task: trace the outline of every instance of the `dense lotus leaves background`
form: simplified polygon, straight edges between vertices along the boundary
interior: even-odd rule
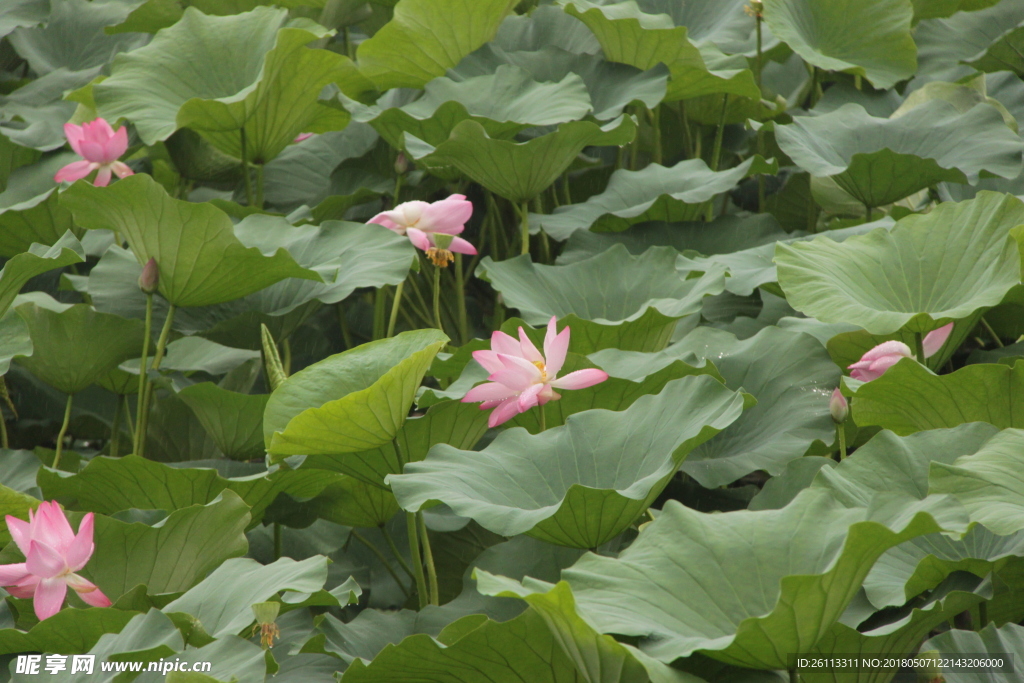
[[[47,500],[60,503],[74,530],[93,514],[95,550],[80,572],[112,602],[89,608],[73,590],[57,614],[39,621],[32,598],[0,585],[0,681],[29,682],[18,655],[93,654],[102,662],[212,661],[210,672],[170,672],[168,683],[448,682],[704,683],[1013,681],[1018,674],[931,670],[914,655],[1024,654],[1024,282],[1024,6],[1016,0],[6,0],[0,17],[0,566],[28,561],[6,527]],[[526,354],[519,371],[544,381],[608,377],[532,406],[506,391],[519,412],[500,424],[466,394],[492,377],[475,358],[499,331]],[[473,209],[460,234],[477,253],[421,251],[404,230],[438,228],[408,204],[396,230],[369,219],[406,202],[435,202],[459,194]],[[901,657],[900,669],[797,670],[794,656]],[[101,157],[92,138],[72,147],[68,136],[100,117],[126,136],[120,159]],[[854,380],[849,367],[884,343],[880,377]],[[115,672],[62,672],[55,681],[122,680]],[[547,327],[569,335],[557,379],[550,366],[561,354]],[[57,184],[56,173],[92,164],[86,178]],[[952,327],[935,350],[926,335]]]

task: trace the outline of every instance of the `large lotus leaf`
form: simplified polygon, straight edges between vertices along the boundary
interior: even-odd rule
[[[669,74],[666,66],[659,64],[644,71],[629,65],[607,61],[595,54],[578,54],[549,45],[535,51],[506,51],[491,42],[467,57],[454,69],[449,71],[449,78],[460,80],[493,73],[508,65],[524,70],[537,81],[558,83],[573,74],[581,78],[588,94],[594,117],[599,120],[609,120],[621,115],[626,107],[634,102],[654,109],[664,98]],[[590,32],[563,13],[559,15]],[[549,7],[549,12],[556,11]]]
[[[62,126],[76,113],[76,103],[62,100],[64,92],[86,86],[101,70],[97,67],[81,71],[71,71],[61,68],[23,85],[8,95],[0,95],[0,132],[13,142],[21,146],[47,152],[62,147],[67,143]]]
[[[53,174],[62,166],[77,159],[76,155],[61,153],[47,156],[46,160],[14,170],[8,179],[7,187],[0,196],[0,256],[11,257],[28,250],[32,243],[52,245],[69,230],[81,233],[81,229],[75,229],[69,212],[58,205],[58,194],[53,182]]]
[[[958,629],[952,629],[938,635],[925,642],[921,647],[922,654],[936,652],[940,658],[957,658],[962,657],[1004,659],[1004,666],[991,670],[975,671],[950,668],[943,668],[943,679],[949,683],[1019,683],[1021,678],[1020,672],[1011,667],[1008,671],[1005,665],[1010,664],[1006,657],[1008,653],[1018,654],[1024,651],[1024,627],[1010,623],[998,628],[992,623],[977,632]]]
[[[121,362],[140,355],[144,336],[144,327],[140,321],[124,319],[114,315],[98,312],[86,304],[74,305],[61,312],[46,309],[34,303],[25,303],[16,308],[28,328],[34,349],[32,356],[18,358],[18,362],[47,384],[67,394],[78,393],[118,366]]]
[[[590,99],[582,79],[574,74],[566,74],[559,82],[538,82],[526,71],[516,66],[501,65],[494,74],[477,76],[460,81],[444,78],[435,79],[427,84],[422,97],[404,106],[363,105],[345,97],[343,102],[356,121],[370,124],[394,147],[401,147],[406,133],[435,146],[447,140],[454,127],[463,120],[472,119],[481,124],[492,138],[508,138],[527,126],[547,126],[580,119],[591,113]]]
[[[523,143],[491,138],[480,123],[470,120],[463,121],[454,127],[449,138],[436,147],[409,135],[405,136],[405,147],[416,160],[427,167],[452,166],[493,192],[512,201],[523,202],[532,199],[545,190],[569,167],[586,146],[621,146],[633,140],[637,127],[632,116],[622,116],[604,125],[588,121],[573,121],[559,125],[556,130]]]
[[[698,2],[678,3],[673,0],[636,0],[640,9],[651,15],[661,14],[668,15],[676,26],[687,26],[689,39],[700,47],[711,42],[727,54],[744,53],[748,56],[756,50],[757,44],[755,22],[745,10],[743,0],[723,0],[719,2],[710,2],[703,0]],[[762,26],[762,48],[766,52],[778,44],[778,40]]]
[[[299,562],[285,556],[266,566],[248,558],[228,559],[201,582],[190,589],[182,596],[164,606],[164,613],[184,612],[197,619],[206,633],[215,638],[238,632],[254,620],[251,605],[271,599],[281,591],[295,591],[301,593],[314,593],[322,589],[327,578],[327,557],[315,556]]]
[[[1024,222],[1024,203],[1012,196],[982,191],[973,201],[939,204],[929,214],[907,216],[890,231],[880,229],[839,243],[823,238],[792,245],[779,244],[776,250],[780,284],[793,308],[824,322],[844,322],[856,324],[874,334],[889,334],[906,327],[910,332],[926,333],[942,322],[969,317],[977,310],[997,305],[1021,277],[1021,261],[1016,242],[1007,238],[1012,228]]]
[[[915,22],[925,19],[943,18],[948,17],[958,12],[973,12],[990,7],[997,4],[1000,0],[912,0]]]
[[[1020,77],[1024,77],[1024,57],[1021,52],[1024,48],[1024,27],[1019,24],[1015,27],[1001,27],[1006,31],[985,50],[983,54],[979,55],[968,63],[979,71],[988,72],[1011,71],[1015,73]]]
[[[916,86],[921,82],[936,81],[956,82],[962,78],[975,76],[977,71],[964,63],[981,55],[1004,34],[1018,26],[1024,19],[1024,7],[1017,3],[1000,2],[991,7],[975,11],[959,12],[949,17],[921,21],[916,28],[914,37],[918,47],[918,73],[912,84]]]
[[[514,0],[405,0],[395,7],[393,18],[368,40],[361,42],[356,53],[360,72],[382,91],[397,87],[420,88],[435,77],[443,76],[446,70],[456,65],[462,58],[493,38],[502,21],[515,5]]]
[[[17,28],[9,38],[11,44],[38,75],[42,76],[62,68],[72,71],[81,71],[105,65],[118,53],[140,47],[148,41],[148,36],[131,33],[113,36],[105,34],[104,29],[107,25],[121,21],[127,14],[129,8],[122,2],[79,0],[49,0],[50,12],[46,26]]]
[[[415,330],[387,339],[371,342],[313,364],[288,378],[271,396],[264,417],[264,439],[273,462],[290,455],[333,455],[359,452],[379,447],[395,439],[410,410],[417,389],[433,358],[449,338],[437,330]]]
[[[859,426],[876,425],[903,435],[925,430],[953,427],[966,422],[986,422],[1000,428],[1024,428],[1024,401],[1019,400],[1024,383],[1024,363],[1019,362],[1012,367],[1002,364],[982,364],[970,365],[947,375],[936,375],[911,359],[905,359],[896,364],[881,377],[859,387],[851,404],[854,419]]]
[[[990,597],[992,592],[991,584],[962,572],[941,585],[919,604],[905,607],[892,615],[886,615],[890,620],[883,624],[871,623],[864,632],[843,623],[836,623],[807,654],[812,657],[829,657],[841,653],[845,656],[861,658],[898,658],[914,652],[924,638],[935,628]],[[806,683],[831,683],[840,678],[846,683],[889,683],[898,667],[863,667],[857,671],[843,669],[839,674],[825,668],[800,670],[799,678]]]
[[[844,190],[865,205],[875,207],[891,203],[942,181],[976,184],[982,171],[1009,178],[1019,176],[1024,145],[1013,131],[1007,127],[999,110],[989,105],[978,105],[962,113],[952,104],[943,100],[934,100],[913,108],[900,117],[887,119],[873,117],[858,104],[848,104],[830,113],[812,117],[795,117],[792,124],[775,128],[775,136],[780,148],[798,165],[816,177],[830,177]]]
[[[389,491],[350,476],[338,475],[338,479],[324,488],[324,492],[311,502],[317,517],[343,526],[373,528],[381,527],[394,517],[400,509],[394,495]],[[308,470],[309,473],[322,477],[316,470]]]
[[[724,192],[731,190],[740,179],[752,174],[777,172],[777,164],[767,162],[756,156],[735,167],[721,172],[712,171],[702,159],[688,159],[668,168],[654,163],[639,171],[620,169],[613,173],[604,192],[592,196],[583,203],[560,207],[551,214],[530,214],[531,227],[534,231],[541,230],[556,239],[565,240],[577,230],[592,229],[598,231],[623,231],[633,224],[653,220],[674,222],[695,220],[706,208],[705,202]]]
[[[322,30],[286,27],[287,10],[261,7],[250,12],[224,17],[208,16],[190,6],[179,23],[159,33],[148,46],[116,57],[111,76],[92,89],[99,114],[110,120],[129,118],[146,145],[166,139],[179,128],[188,127],[204,134],[215,146],[234,157],[241,157],[240,131],[245,130],[247,158],[262,164],[278,155],[301,131],[322,132],[343,128],[348,115],[317,102],[321,89],[329,83],[346,81],[354,70],[348,58],[326,50],[306,48],[307,44],[323,36]]]
[[[174,25],[183,16],[186,6],[177,0],[127,0],[134,7],[122,23],[106,28],[108,34],[131,32],[155,33],[164,28]],[[232,0],[189,0],[187,4],[209,15],[227,16],[248,11],[260,6],[273,5],[289,8],[303,7],[324,8],[326,0]]]
[[[109,514],[129,509],[176,510],[197,504],[204,505],[212,501],[225,489],[230,489],[250,506],[251,526],[255,526],[262,518],[265,510],[281,492],[301,499],[316,497],[326,486],[341,479],[339,474],[301,470],[258,471],[263,467],[253,465],[254,473],[248,474],[249,467],[236,466],[230,469],[243,469],[242,476],[225,476],[203,463],[192,463],[189,468],[175,467],[130,455],[119,458],[95,457],[76,475],[42,468],[38,476],[40,486],[48,498],[65,497],[75,500],[74,509]]]
[[[0,37],[7,36],[10,32],[19,27],[35,25],[45,21],[50,11],[50,5],[49,0],[11,0],[0,7]]]
[[[699,327],[681,340],[657,354],[647,354],[601,351],[592,356],[593,361],[616,376],[627,372],[641,374],[692,354],[698,359],[714,363],[729,388],[750,393],[757,399],[757,405],[749,409],[719,435],[692,451],[681,469],[707,488],[722,486],[756,470],[765,470],[774,475],[782,472],[788,462],[803,455],[816,440],[831,444],[834,437],[834,425],[829,415],[827,396],[838,382],[840,373],[818,341],[809,335],[768,327],[748,339],[740,340],[728,332],[707,327]],[[614,358],[614,367],[605,361]]]
[[[911,33],[913,10],[910,0],[867,0],[863,1],[839,0],[827,3],[818,3],[811,0],[766,0],[764,10],[764,20],[774,35],[787,44],[808,63],[828,71],[843,71],[864,76],[878,88],[886,89],[913,75],[917,67],[916,48]]]
[[[471,450],[487,430],[486,416],[477,405],[463,404],[457,401],[443,401],[431,406],[425,415],[406,419],[393,440],[374,449],[346,453],[309,455],[301,467],[331,470],[346,473],[367,484],[386,489],[385,478],[390,474],[402,473],[402,462],[416,462],[424,459],[432,447],[442,442],[457,448]]]
[[[599,631],[641,637],[639,648],[660,661],[669,662],[697,651],[727,663],[762,669],[787,669],[789,653],[807,652],[839,619],[878,557],[888,548],[916,536],[948,528],[965,529],[967,518],[959,509],[949,509],[947,497],[922,503],[903,496],[883,494],[868,507],[844,508],[825,491],[805,491],[782,510],[701,513],[669,500],[660,514],[617,559],[589,554],[561,574],[574,590],[580,615]]]
[[[436,639],[424,634],[410,636],[397,645],[389,644],[368,664],[361,659],[353,660],[341,680],[345,683],[388,683],[412,676],[440,683],[475,683],[480,680],[501,681],[529,681],[533,683],[559,683],[566,681],[593,683],[701,683],[700,679],[634,654],[629,647],[596,632],[574,612],[571,592],[562,583],[546,595],[529,596],[528,601],[537,605],[510,621],[498,622],[475,615],[468,616],[447,626]]]
[[[607,324],[637,321],[651,308],[668,318],[679,318],[700,311],[704,296],[721,293],[724,284],[723,269],[712,269],[698,277],[688,279],[674,267],[678,252],[668,247],[652,248],[638,256],[630,255],[625,246],[615,245],[597,256],[565,266],[548,266],[534,263],[525,255],[499,262],[484,257],[477,272],[502,294],[507,307],[518,309],[525,320],[532,325],[544,325],[553,315],[560,319],[572,315],[581,319]]]
[[[263,438],[262,421],[269,394],[253,395],[230,391],[210,382],[204,382],[187,387],[178,392],[179,397],[191,408],[219,449],[229,458],[237,460],[247,460],[262,457],[265,452]]]
[[[290,277],[322,281],[321,275],[299,266],[285,248],[279,247],[270,257],[254,247],[246,248],[234,234],[232,223],[227,214],[207,203],[197,204],[171,198],[161,186],[148,175],[138,174],[119,181],[107,189],[82,182],[77,183],[63,193],[61,202],[71,210],[77,223],[90,229],[115,229],[125,238],[141,264],[155,258],[159,268],[159,292],[174,306],[203,306],[234,300]]]
[[[506,536],[526,533],[543,540],[572,547],[595,548],[622,532],[653,502],[689,452],[736,420],[743,411],[744,398],[709,376],[695,376],[672,381],[659,394],[643,396],[622,412],[590,410],[567,417],[564,425],[533,436],[523,429],[505,430],[481,452],[464,451],[442,444],[434,447],[425,461],[407,466],[403,475],[390,475],[387,480],[403,508],[416,511],[432,500],[445,503],[459,515],[471,517],[485,528]]]
[[[30,246],[28,251],[14,256],[8,260],[0,271],[0,317],[6,313],[24,285],[34,277],[51,270],[85,261],[85,252],[79,240],[69,230],[54,245],[48,246],[36,243]]]
[[[519,51],[538,52],[552,47],[575,54],[585,54],[596,55],[601,52],[601,47],[594,35],[585,25],[568,15],[559,6],[540,4],[527,14],[510,14],[502,23],[494,40],[483,48],[494,47],[507,51]]]
[[[15,312],[10,311],[0,318],[0,376],[6,374],[14,357],[19,356],[31,356],[33,352],[33,345],[29,329],[22,318]]]
[[[671,17],[661,14],[650,14],[643,12],[634,0],[612,4],[602,5],[586,0],[566,0],[561,3],[566,12],[582,21],[594,32],[608,60],[628,64],[646,71],[659,63],[668,65],[671,76],[665,100],[672,101],[716,93],[728,93],[758,99],[760,95],[745,61],[729,62],[714,45],[706,44],[699,48],[689,40],[686,26],[675,26]]]
[[[201,337],[183,337],[168,344],[161,368],[185,373],[202,372],[217,376],[224,375],[246,362],[260,358],[260,352],[224,346]],[[137,369],[138,363],[128,365],[133,370]]]
[[[112,601],[139,585],[145,585],[150,595],[184,591],[196,584],[227,558],[244,554],[248,547],[244,531],[250,521],[248,507],[243,500],[231,491],[224,491],[207,505],[195,505],[171,512],[166,518],[151,527],[140,522],[126,523],[101,515],[96,517],[94,535],[96,551],[87,565],[79,573],[93,581]]]
[[[0,629],[0,652],[4,655],[22,652],[58,652],[72,654],[84,653],[90,650],[104,634],[119,633],[138,615],[130,611],[113,608],[89,608],[82,610],[65,609],[38,623],[26,632],[11,628]],[[176,631],[168,619],[169,626]]]
[[[1007,429],[994,436],[977,453],[964,455],[952,463],[937,463],[932,466],[929,478],[929,492],[950,494],[968,509],[973,521],[977,521],[993,532],[1002,535],[1012,534],[1024,529],[1024,483],[1020,478],[1021,464],[1024,460],[1021,454],[1021,446],[1024,441],[1024,431],[1017,429]]]

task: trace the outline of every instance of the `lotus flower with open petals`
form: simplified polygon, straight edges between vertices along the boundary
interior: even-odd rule
[[[466,402],[482,402],[481,409],[494,409],[489,418],[489,426],[494,427],[533,407],[561,397],[554,389],[572,390],[590,387],[606,380],[609,375],[600,369],[586,369],[575,371],[561,378],[557,377],[566,357],[570,338],[570,328],[566,327],[559,333],[556,328],[556,318],[552,317],[547,325],[543,356],[520,327],[518,340],[500,331],[494,331],[491,340],[491,350],[474,351],[473,356],[490,374],[487,382],[471,389],[461,401]]]
[[[864,354],[859,361],[848,366],[851,371],[851,378],[862,381],[871,381],[878,378],[891,367],[904,358],[913,358],[914,354],[908,345],[902,342],[893,340],[885,342],[876,346]],[[922,341],[922,345],[925,358],[930,357],[939,351],[945,343],[953,329],[953,322],[928,333]]]
[[[72,182],[86,177],[95,170],[99,169],[93,184],[102,187],[109,184],[112,173],[121,178],[133,175],[133,171],[119,159],[126,151],[128,144],[127,128],[121,127],[115,132],[104,118],[98,118],[94,121],[84,123],[80,126],[68,122],[64,127],[65,134],[72,148],[83,160],[70,163],[58,170],[54,177],[57,183],[67,181]]]
[[[83,518],[76,536],[59,505],[52,501],[41,503],[35,512],[29,511],[29,522],[8,515],[5,519],[11,536],[26,558],[24,563],[0,565],[0,586],[4,586],[16,598],[33,598],[35,613],[41,621],[61,611],[69,586],[90,606],[108,607],[112,603],[96,585],[75,573],[85,566],[94,552],[93,533],[94,515],[90,511]]]
[[[426,252],[429,258],[437,265],[443,267],[454,258],[452,252],[474,255],[478,252],[470,242],[457,236],[463,232],[466,223],[472,215],[473,205],[462,194],[454,194],[445,199],[431,203],[420,201],[410,201],[399,204],[391,210],[378,213],[367,223],[379,224],[401,235],[407,236],[414,246]]]

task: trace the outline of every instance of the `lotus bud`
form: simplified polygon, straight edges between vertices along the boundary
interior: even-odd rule
[[[138,280],[138,285],[141,290],[148,295],[155,293],[159,285],[159,269],[155,258],[151,257],[146,263]]]
[[[257,623],[253,628],[253,636],[259,631],[260,635],[261,646],[265,649],[273,646],[273,640],[281,635],[278,627],[275,622],[280,610],[280,603],[273,601],[252,604],[251,606]]]
[[[839,388],[836,388],[831,395],[829,406],[831,416],[833,421],[837,424],[841,424],[845,422],[849,413],[849,408],[847,400],[842,394]]]
[[[398,175],[403,175],[407,173],[409,169],[409,164],[408,159],[404,152],[399,152],[395,161],[394,167],[395,171]]]

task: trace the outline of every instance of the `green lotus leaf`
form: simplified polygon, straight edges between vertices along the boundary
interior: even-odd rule
[[[1010,623],[997,628],[995,624],[990,624],[977,632],[952,629],[930,639],[921,646],[922,654],[936,652],[938,657],[946,658],[967,655],[973,658],[985,658],[986,653],[997,659],[1002,655],[1024,651],[1024,627]],[[1012,683],[1019,678],[1019,673],[999,671],[952,671],[945,669],[945,679],[958,683]]]
[[[731,190],[739,180],[755,173],[776,173],[778,165],[755,156],[735,167],[721,172],[712,171],[702,159],[683,160],[671,168],[652,163],[641,171],[621,169],[613,173],[604,192],[593,196],[583,203],[560,207],[551,214],[530,214],[531,228],[534,232],[542,230],[555,239],[565,240],[576,231],[589,228],[600,232],[625,230],[633,224],[653,220],[674,222],[694,220],[706,210],[705,202],[724,192]]]
[[[510,14],[501,24],[494,40],[480,49],[495,47],[508,52],[516,51],[539,52],[551,47],[575,54],[585,54],[596,55],[601,52],[601,47],[594,35],[585,25],[568,15],[558,5],[539,5],[527,14]]]
[[[111,600],[115,601],[123,594],[143,584],[150,595],[185,591],[200,581],[226,559],[244,554],[248,547],[244,531],[250,521],[248,507],[239,496],[230,491],[222,491],[218,497],[206,505],[194,505],[171,512],[165,519],[151,527],[139,522],[127,523],[100,515],[96,517],[94,538],[96,551],[88,564],[79,573],[97,584]]]
[[[454,127],[449,138],[436,147],[409,135],[405,137],[405,147],[416,160],[427,167],[452,166],[493,192],[512,201],[525,202],[547,189],[572,163],[586,146],[621,146],[631,141],[636,133],[636,122],[631,116],[623,116],[603,125],[587,121],[573,121],[559,125],[556,130],[524,142],[492,139],[482,125],[472,120],[463,121]],[[502,159],[500,164],[493,163],[492,159]]]
[[[942,100],[932,100],[916,107],[897,118],[881,119],[873,117],[857,104],[848,104],[830,113],[812,117],[796,117],[791,125],[775,127],[775,135],[780,148],[801,167],[817,177],[830,177],[844,190],[866,206],[875,207],[894,202],[941,181],[976,184],[982,171],[1005,177],[1015,177],[1020,174],[1022,145],[1017,135],[1007,127],[999,110],[990,106],[978,105],[961,114],[954,105]]]
[[[561,575],[575,593],[579,614],[599,631],[641,637],[639,648],[659,661],[669,662],[697,651],[723,662],[758,669],[787,669],[788,653],[807,652],[841,616],[876,560],[885,550],[911,538],[947,528],[965,529],[968,521],[962,511],[948,509],[947,500],[918,502],[903,496],[882,494],[869,507],[845,508],[825,491],[805,491],[783,510],[700,513],[671,500],[632,545],[615,558],[588,554]]]
[[[864,633],[844,623],[836,623],[809,652],[809,656],[828,657],[836,653],[862,658],[901,658],[914,651],[932,630],[963,612],[972,608],[992,595],[991,584],[967,573],[960,573],[938,587],[918,605],[904,607],[888,617],[886,624],[872,623]],[[865,667],[858,671],[844,671],[841,675],[825,669],[806,669],[799,672],[800,679],[809,683],[824,683],[833,681],[840,675],[851,683],[882,683],[891,680],[898,667]]]
[[[515,2],[510,0],[406,0],[395,7],[393,18],[370,38],[358,45],[357,56],[360,72],[381,91],[397,87],[420,88],[435,77],[443,76],[446,70],[455,66],[462,58],[493,38],[501,22],[513,9]]]
[[[247,460],[262,457],[265,452],[263,439],[262,420],[270,394],[252,395],[226,390],[210,382],[204,382],[187,387],[178,392],[179,397],[191,408],[219,449],[229,458],[237,460]]]
[[[185,7],[176,0],[130,0],[131,4],[135,5],[124,21],[116,25],[107,27],[106,32],[110,34],[132,32],[155,33],[162,29],[173,25],[183,17]],[[275,0],[271,3],[267,0],[189,0],[188,6],[194,7],[208,15],[227,16],[249,11],[259,6],[272,5],[289,8],[304,7],[323,8],[327,0]]]
[[[62,153],[49,156],[44,161],[16,169],[11,174],[6,188],[0,196],[0,256],[11,257],[28,250],[33,243],[51,245],[57,242],[70,229],[80,238],[82,231],[74,226],[69,212],[58,204],[58,194],[53,181],[53,174],[62,166],[75,160],[77,156]]]
[[[346,475],[339,475],[336,480],[326,486],[321,494],[311,502],[317,517],[343,526],[373,528],[381,527],[394,517],[400,509],[396,499],[390,491]],[[299,470],[320,478],[324,476],[315,470]]]
[[[719,435],[691,452],[681,469],[708,489],[726,485],[753,471],[765,470],[774,475],[781,473],[789,461],[802,457],[816,440],[831,444],[834,438],[834,424],[829,416],[827,396],[838,382],[840,373],[818,341],[809,335],[768,327],[748,339],[740,340],[728,332],[700,326],[678,342],[656,354],[602,351],[591,356],[594,362],[614,375],[626,372],[641,374],[689,355],[709,363],[713,362],[729,388],[752,394],[758,401]],[[612,367],[606,360],[617,356]]]
[[[368,664],[361,659],[354,659],[341,679],[345,683],[392,682],[414,674],[439,683],[472,683],[481,679],[498,681],[524,680],[533,683],[556,683],[569,680],[588,683],[702,683],[700,679],[652,661],[646,665],[628,647],[597,633],[574,612],[571,592],[562,583],[548,595],[530,596],[529,601],[537,605],[511,621],[498,622],[472,614],[450,624],[435,639],[424,634],[410,636],[397,645],[389,644]]]
[[[1000,28],[1003,32],[983,53],[967,63],[978,70],[984,72],[1011,71],[1024,78],[1024,57],[1021,52],[1024,47],[1024,27],[1019,22],[1017,26],[1009,27],[1005,25]]]
[[[975,11],[960,11],[947,18],[925,20],[916,25],[914,37],[919,49],[918,72],[914,82],[944,81],[953,82],[976,76],[978,71],[964,63],[980,56],[1003,35],[1017,27],[1024,19],[1024,8],[1017,3],[1000,2],[991,7]],[[940,5],[943,3],[929,3],[929,5]]]
[[[103,31],[107,25],[121,21],[128,13],[127,3],[109,2],[96,4],[86,0],[49,0],[50,10],[46,25],[41,27],[24,27],[15,29],[8,39],[12,45],[38,75],[42,76],[62,68],[72,71],[82,71],[105,65],[120,52],[136,49],[147,42],[148,36],[136,34],[108,35]]]
[[[79,241],[70,230],[51,246],[35,243],[27,251],[11,257],[0,271],[0,317],[6,313],[24,285],[34,277],[51,270],[85,261],[85,252]]]
[[[489,530],[507,536],[523,533],[551,542],[577,548],[595,548],[622,532],[653,502],[689,452],[736,420],[743,410],[744,398],[707,375],[671,381],[659,394],[643,396],[622,412],[592,410],[569,416],[564,425],[535,436],[517,428],[504,431],[481,452],[464,451],[442,444],[434,447],[425,461],[408,465],[403,475],[390,475],[387,480],[403,508],[416,511],[432,500],[445,503],[460,515],[470,517]],[[647,445],[642,449],[629,446],[640,439]]]
[[[65,92],[86,86],[100,72],[98,67],[82,71],[71,71],[61,68],[24,85],[8,95],[0,95],[0,132],[15,144],[44,152],[64,147],[67,143],[62,126],[75,114],[76,104],[62,99]]]
[[[808,63],[827,71],[843,71],[863,76],[879,89],[887,89],[912,76],[917,68],[916,48],[911,32],[913,8],[908,0],[868,0],[864,2],[839,1],[824,4],[806,0],[767,0],[764,7],[764,21],[773,34],[788,45]]]
[[[907,216],[890,231],[881,229],[838,243],[823,237],[804,243],[777,246],[776,253],[780,284],[793,308],[825,322],[845,322],[859,325],[872,334],[889,334],[906,327],[910,332],[925,333],[947,321],[967,318],[978,310],[997,305],[1021,277],[1021,261],[1015,241],[1007,239],[1012,228],[1024,222],[1024,203],[1012,196],[982,191],[975,200],[937,205],[929,214]]]
[[[986,422],[1001,428],[1024,428],[1024,403],[1016,399],[1024,383],[1024,363],[1017,363],[1012,367],[1001,364],[980,364],[967,366],[950,374],[937,376],[911,359],[905,359],[896,364],[881,377],[858,388],[851,405],[854,419],[859,426],[877,425],[903,435],[925,430],[953,427],[966,422]]]
[[[997,4],[1000,0],[912,0],[915,22],[925,19],[943,18],[948,17],[958,12],[972,12],[987,8]]]
[[[129,118],[146,145],[165,140],[179,128],[189,127],[201,133],[220,150],[239,159],[241,155],[241,130],[246,134],[246,157],[261,164],[274,158],[301,132],[324,132],[345,127],[347,114],[319,103],[318,94],[327,83],[350,83],[355,70],[348,58],[323,49],[310,49],[305,46],[324,35],[323,30],[288,27],[286,10],[260,7],[246,13],[223,17],[209,16],[190,6],[178,23],[157,34],[147,46],[119,56],[113,62],[111,76],[92,89],[99,114],[109,120]]]
[[[32,355],[34,349],[29,328],[21,317],[15,312],[9,311],[0,320],[0,375],[6,374],[14,357],[19,356],[26,357]]]
[[[395,439],[411,407],[417,389],[432,360],[449,338],[437,330],[415,330],[363,345],[313,364],[288,378],[271,396],[264,417],[264,439],[272,461],[278,461],[289,455],[334,455],[359,452],[379,447]]]
[[[578,54],[549,44],[539,49],[527,51],[507,51],[495,43],[489,43],[461,61],[458,66],[448,72],[449,78],[463,81],[495,73],[509,66],[527,72],[535,81],[557,83],[574,75],[582,80],[595,118],[599,120],[608,120],[620,116],[628,105],[637,102],[653,109],[664,99],[669,75],[668,68],[660,63],[644,71],[629,65],[607,61],[595,54]],[[532,14],[536,16],[541,9],[546,9],[545,16],[563,17],[590,35],[584,26],[552,7],[541,7]]]
[[[12,0],[0,8],[0,37],[6,36],[18,27],[35,25],[45,21],[50,11],[50,5],[49,0]]]
[[[377,448],[358,452],[338,454],[316,454],[308,456],[303,463],[302,468],[313,468],[344,472],[367,484],[387,490],[385,479],[388,475],[402,473],[402,462],[416,462],[424,459],[431,448],[437,444],[444,443],[467,450],[473,448],[487,430],[487,414],[481,411],[477,405],[442,400],[432,404],[426,414],[420,417],[408,418],[399,430],[393,442],[386,443]]]
[[[246,362],[261,358],[260,352],[224,346],[201,337],[183,337],[168,344],[161,368],[185,373],[202,372],[216,376],[225,375]],[[138,364],[133,363],[128,366],[133,366],[137,369]]]
[[[138,616],[135,612],[113,608],[88,608],[80,610],[65,609],[25,631],[10,628],[0,629],[0,653],[5,655],[22,652],[58,652],[72,654],[88,653],[105,634],[115,634],[121,632]],[[172,623],[167,619],[168,626],[178,634]],[[173,649],[165,653],[174,654]]]
[[[565,266],[547,266],[534,263],[525,255],[497,263],[485,256],[478,269],[478,275],[488,280],[503,296],[507,306],[518,309],[525,321],[533,325],[545,325],[552,315],[569,324],[575,335],[581,332],[588,337],[598,337],[610,327],[617,327],[621,333],[627,328],[640,327],[652,332],[652,324],[663,328],[649,346],[619,346],[639,350],[658,350],[663,347],[675,326],[674,320],[700,311],[705,296],[721,293],[724,283],[723,268],[711,269],[699,277],[687,279],[675,267],[677,252],[669,247],[652,248],[638,256],[631,256],[624,245],[616,245],[597,256]],[[608,346],[592,344],[594,350]]]
[[[331,473],[300,470],[278,470],[267,472],[259,466],[248,467],[231,463],[232,467],[210,461],[234,476],[226,476],[202,462],[192,463],[190,468],[175,467],[130,455],[119,458],[95,457],[78,473],[71,475],[46,468],[39,470],[38,482],[47,497],[66,497],[76,499],[73,508],[107,514],[133,509],[173,511],[195,505],[207,505],[225,489],[230,489],[250,506],[250,527],[261,521],[265,510],[279,494],[285,493],[295,498],[313,498],[333,482],[341,480],[341,476]]]
[[[423,96],[405,106],[365,105],[339,95],[346,109],[352,113],[354,120],[372,125],[377,132],[394,147],[401,148],[406,132],[436,147],[447,140],[454,127],[463,120],[471,119],[480,123],[491,138],[508,138],[528,126],[547,126],[580,119],[591,113],[590,98],[581,77],[570,73],[558,82],[538,82],[526,71],[516,66],[501,65],[494,74],[477,76],[460,81],[439,77],[426,84]]]
[[[672,101],[691,98],[714,93],[728,93],[756,99],[761,98],[745,60],[730,61],[712,44],[706,43],[699,48],[689,40],[686,26],[676,26],[668,15],[644,13],[634,0],[603,5],[587,0],[560,0],[565,11],[587,25],[594,33],[601,45],[606,59],[627,64],[646,71],[661,62],[668,66],[671,74],[666,99]]]
[[[98,312],[86,304],[73,305],[62,312],[49,310],[34,303],[24,303],[15,309],[28,328],[35,352],[29,357],[19,357],[18,362],[47,384],[67,394],[75,394],[83,390],[126,360],[140,355],[144,336],[144,327],[140,321],[124,319],[114,315]]]
[[[298,265],[290,254],[280,247],[269,257],[254,247],[245,247],[234,234],[231,220],[226,214],[211,205],[186,202],[171,198],[162,187],[148,175],[138,174],[119,181],[108,188],[98,188],[83,182],[77,183],[63,193],[61,201],[74,215],[76,223],[91,229],[115,229],[125,238],[141,264],[155,258],[160,270],[159,291],[167,301],[176,306],[204,306],[233,300],[250,294],[289,277],[322,281],[321,275]]]

